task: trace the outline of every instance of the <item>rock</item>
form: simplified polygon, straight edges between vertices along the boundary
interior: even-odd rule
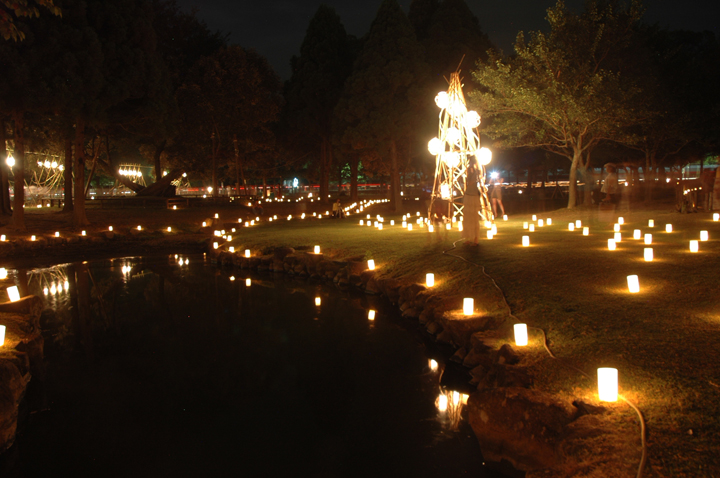
[[[478,331],[491,330],[496,328],[505,321],[505,316],[486,316],[482,315],[464,316],[460,311],[452,311],[444,314],[440,321],[445,329],[451,334],[451,342],[457,346],[471,347],[471,336]]]
[[[361,280],[362,284],[367,284],[369,281],[374,279],[375,271],[373,270],[364,270],[360,275]]]
[[[401,286],[399,281],[395,279],[389,278],[378,279],[378,285],[383,294],[393,303],[397,303],[399,298],[399,290]]]
[[[607,408],[600,406],[593,405],[580,400],[576,400],[572,403],[578,410],[579,416],[588,415],[597,415],[606,413],[608,410]]]
[[[510,387],[529,388],[533,383],[533,378],[525,367],[513,366],[495,363],[487,367],[487,372],[483,378],[477,385],[478,390],[493,388]]]
[[[404,317],[413,318],[417,318],[420,314],[420,310],[416,308],[412,307],[405,309],[402,314]]]
[[[485,459],[499,462],[504,459],[512,463],[516,468],[526,471],[549,468],[560,462],[558,446],[562,439],[566,428],[577,412],[572,404],[540,391],[520,388],[485,389],[474,393],[468,399],[469,421],[479,441],[482,452]]]
[[[516,364],[520,362],[520,357],[514,349],[510,345],[506,343],[501,346],[496,355],[496,362],[499,364],[507,364],[512,365]]]
[[[370,294],[379,294],[380,292],[378,285],[374,278],[371,278],[365,285],[365,293]]]
[[[426,328],[427,332],[433,335],[442,330],[442,328],[438,322],[434,321],[427,323]]]
[[[433,320],[433,316],[432,312],[426,309],[419,314],[418,319],[421,324],[426,324],[429,320]]]
[[[273,252],[273,256],[276,260],[281,261],[287,256],[295,253],[295,249],[288,247],[277,247]]]
[[[399,301],[415,301],[419,293],[425,291],[426,289],[425,285],[415,283],[400,287],[399,292]]]
[[[464,367],[473,368],[480,364],[485,360],[490,361],[490,357],[487,352],[479,348],[472,347],[464,358],[463,363]]]
[[[455,362],[458,363],[462,363],[464,358],[467,354],[467,352],[465,348],[464,347],[460,347],[450,358],[450,360]]]
[[[354,274],[349,276],[348,280],[350,285],[359,286],[361,283],[361,279],[359,275],[356,275]]]

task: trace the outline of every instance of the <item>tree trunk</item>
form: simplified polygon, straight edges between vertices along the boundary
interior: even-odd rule
[[[237,134],[233,134],[233,141],[235,157],[235,165],[236,187],[236,196],[240,196],[240,167],[239,150],[237,138]]]
[[[162,140],[160,144],[156,146],[154,156],[154,165],[156,181],[160,180],[162,177],[161,156],[167,144],[167,140]]]
[[[9,188],[9,168],[7,165],[5,158],[7,158],[8,154],[6,147],[6,140],[5,133],[6,133],[4,121],[0,121],[0,146],[3,150],[0,150],[0,187],[3,191],[0,191],[0,214],[5,215],[12,215],[12,209],[10,201]]]
[[[645,184],[644,185],[645,193],[644,202],[649,204],[652,200],[652,194],[654,187],[654,174],[652,174],[652,166],[654,163],[654,152],[648,151],[646,150],[645,158],[644,179]]]
[[[391,210],[396,212],[400,209],[401,199],[399,185],[399,173],[396,142],[393,138],[390,144],[391,166],[391,176],[390,181],[391,191],[390,204]]]
[[[84,118],[79,117],[77,120],[75,133],[74,156],[73,168],[74,170],[74,196],[73,223],[74,227],[78,228],[89,225],[85,210],[84,182],[85,170],[85,163],[84,142],[85,136],[84,132],[85,126]]]
[[[576,208],[577,196],[577,170],[580,156],[580,152],[576,149],[573,153],[569,177],[568,196],[568,209]]]
[[[72,139],[68,137],[65,140],[65,148],[64,169],[63,173],[64,183],[63,190],[64,188],[64,199],[63,212],[69,212],[73,211],[73,198],[72,194],[73,178],[73,154]]]
[[[15,125],[14,130],[15,154],[15,164],[13,168],[14,176],[14,194],[13,213],[12,217],[14,227],[19,230],[26,231],[26,226],[24,220],[24,165],[25,155],[24,132],[24,119],[23,112],[15,110],[13,116]]]
[[[356,155],[352,155],[350,162],[350,200],[353,202],[358,202],[358,179],[359,161],[359,157]]]
[[[320,202],[326,203],[328,199],[331,156],[331,146],[327,138],[323,137],[321,141],[320,164],[320,178],[319,191],[318,193]]]
[[[214,132],[211,136],[212,146],[211,144],[212,150],[212,189],[213,187],[212,193],[212,197],[217,197],[218,195],[217,167],[217,159],[215,143],[216,143],[216,138]]]
[[[93,147],[93,153],[92,166],[87,178],[86,185],[84,191],[84,197],[87,198],[89,192],[91,181],[95,173],[97,165],[97,161],[100,150],[100,144],[98,144],[97,147]],[[106,147],[109,152],[109,147],[106,135]],[[93,139],[93,146],[95,142]]]

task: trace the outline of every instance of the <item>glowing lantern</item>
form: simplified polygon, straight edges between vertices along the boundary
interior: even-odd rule
[[[644,260],[647,262],[652,262],[654,257],[653,256],[653,248],[644,248]]]
[[[547,218],[546,223],[548,226],[552,225],[552,220],[551,218]]]
[[[640,229],[635,229],[633,232],[633,239],[638,240],[641,238],[641,234],[642,234]]]
[[[4,325],[0,325],[0,346],[3,346],[4,344],[6,330],[6,326]]]
[[[691,239],[689,249],[690,247],[690,252],[696,253],[699,249],[699,241],[697,240],[692,240]]]
[[[703,230],[701,231],[700,232],[700,241],[708,241],[709,239],[709,234],[707,230]]]
[[[219,245],[218,246],[218,242],[214,242],[213,245],[213,249],[218,249]]]
[[[720,221],[720,213],[714,213],[713,216],[713,221],[716,222]]]
[[[321,304],[321,297],[315,297],[315,306],[320,306]]]
[[[529,226],[529,230],[530,232],[534,232],[535,230],[535,226],[534,224],[530,224]]]
[[[435,100],[437,106],[442,109],[446,109],[448,106],[449,102],[449,98],[447,92],[443,91],[441,91],[436,95]]]
[[[527,222],[523,222],[523,229],[528,229],[529,227],[529,223]]]
[[[320,254],[320,247],[321,246],[317,245],[315,246],[314,247],[314,253],[316,254]]]
[[[524,247],[528,247],[530,244],[530,240],[529,236],[522,236],[522,246]]]
[[[475,111],[469,111],[465,116],[465,124],[466,128],[471,129],[477,128],[480,125],[481,121],[480,115]]]
[[[371,270],[375,270],[375,264],[374,260],[370,259],[369,261],[368,259],[368,269]]]
[[[488,148],[484,147],[482,147],[476,154],[479,163],[484,166],[488,165],[491,161],[492,157],[492,153]]]
[[[375,319],[376,311],[371,309],[368,312],[368,320],[370,321],[374,321]]]
[[[219,218],[219,214],[217,212],[214,216],[215,219],[218,219]]]
[[[250,278],[246,278],[245,285],[248,287],[252,286],[251,285],[251,280]]]
[[[650,233],[644,235],[644,242],[647,246],[648,245],[652,244],[652,234],[648,234]]]
[[[396,225],[394,224],[394,220],[391,220],[390,223],[391,227],[392,226]]]
[[[6,235],[2,234],[4,235],[0,235],[0,242],[5,242],[6,240]]]
[[[235,277],[234,276],[230,276],[229,280],[231,281],[235,281]]]
[[[640,293],[639,279],[637,275],[628,275],[627,278],[628,288],[629,292],[634,293]]]
[[[570,231],[574,231],[575,227],[575,224],[573,223],[569,223],[568,226],[568,230]]]
[[[536,215],[532,215],[532,221],[537,221],[537,217]]]
[[[139,226],[137,226],[137,230],[140,231],[142,230],[142,228],[139,224]]]
[[[413,228],[412,224],[407,224],[407,229],[408,231],[412,231]]]
[[[651,218],[648,222],[648,227],[654,227],[654,220],[652,219]]]
[[[488,239],[492,240],[494,235],[492,230],[488,230],[486,233],[487,240]]]
[[[620,232],[620,225],[621,224],[618,223],[614,224],[614,232]]]
[[[515,341],[517,346],[525,346],[528,344],[528,340],[527,325],[523,323],[519,324],[514,324],[514,331]]]
[[[430,370],[432,371],[436,371],[438,367],[438,362],[433,359],[429,359],[429,362],[428,362]]]
[[[582,221],[580,220],[576,220],[575,223],[575,227],[578,228],[582,227]]]
[[[36,236],[34,235],[32,235],[30,240],[32,241],[36,241]]]
[[[667,233],[671,233],[672,231],[672,224],[666,224],[665,231]]]
[[[616,402],[618,397],[618,372],[616,368],[598,368],[598,393],[600,401]]]
[[[11,302],[15,302],[20,300],[20,296],[19,291],[17,286],[12,286],[7,288],[7,292],[9,299]]]
[[[248,249],[246,249],[244,253],[245,253],[245,257],[247,258],[251,257],[251,251]]]
[[[460,160],[460,156],[455,152],[449,152],[441,154],[442,161],[446,163],[448,167],[452,168],[456,168],[459,164]]]
[[[203,222],[202,225],[203,229],[205,227],[207,227],[207,223],[205,222]]]
[[[445,138],[448,143],[453,144],[459,144],[460,141],[462,136],[460,131],[456,128],[455,127],[451,127],[447,129],[446,136]],[[457,157],[457,153],[455,156]]]
[[[359,223],[360,226],[363,226],[364,224],[364,220],[360,220]]]
[[[438,138],[434,138],[429,141],[428,146],[428,150],[434,157],[444,152],[444,143]]]
[[[614,239],[616,243],[620,243],[622,241],[622,237],[620,232],[615,232],[614,235]]]
[[[446,412],[448,404],[447,397],[446,395],[442,394],[440,394],[438,398],[437,405],[438,410],[441,412]]]
[[[81,234],[82,236],[86,236],[86,232],[84,229],[82,232],[81,230]]]
[[[430,233],[434,232],[434,228],[433,225],[429,225],[428,228],[428,230]]]
[[[55,233],[55,237],[60,237],[60,234],[57,230]]]
[[[539,221],[538,219],[538,227],[544,227],[544,222],[541,218]]]
[[[503,215],[503,220],[506,221],[508,220],[508,216],[507,215]],[[549,222],[548,225],[550,224]]]
[[[623,217],[619,217],[618,220],[618,224],[622,225],[623,223],[624,225],[624,219]]]
[[[169,232],[171,232],[171,227],[168,227],[167,230]]]
[[[583,226],[583,235],[585,236],[589,236],[589,227],[585,226],[584,228]]]
[[[232,246],[229,247],[229,252],[232,253],[236,252],[235,251],[234,247]]]
[[[463,301],[463,311],[464,315],[468,316],[473,315],[474,309],[474,299],[472,298],[464,298]]]
[[[433,273],[427,273],[426,276],[426,286],[429,287],[433,287],[435,282]]]
[[[0,279],[7,279],[7,270],[4,268],[0,268]]]
[[[608,239],[607,244],[608,242],[608,250],[616,250],[616,243],[614,239]]]

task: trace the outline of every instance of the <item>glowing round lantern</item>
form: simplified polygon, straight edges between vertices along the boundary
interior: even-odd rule
[[[481,121],[480,115],[475,111],[469,111],[465,116],[465,124],[466,128],[471,129],[477,128],[480,125]]]
[[[439,155],[444,152],[445,148],[444,149],[444,144],[438,137],[431,139],[428,143],[428,150],[431,154],[435,156]]]
[[[481,147],[476,154],[476,156],[480,165],[486,166],[487,165],[491,162],[492,158],[492,151],[485,147]]]
[[[618,397],[618,372],[616,368],[604,368],[598,368],[598,392],[600,401],[616,402]]]
[[[525,346],[528,344],[528,340],[527,325],[523,323],[514,325],[514,331],[515,341],[517,346]]]
[[[449,98],[447,92],[443,91],[441,91],[436,95],[435,100],[437,106],[442,109],[446,109],[448,106],[449,102]]]

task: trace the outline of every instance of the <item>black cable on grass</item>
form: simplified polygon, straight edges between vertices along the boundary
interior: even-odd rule
[[[642,452],[636,478],[642,478],[647,459],[646,430],[646,425],[642,413],[635,405],[622,395],[619,397],[632,408],[637,414],[640,422],[641,432],[641,440]],[[484,266],[466,259],[466,258],[451,253],[449,252],[457,248],[456,244],[463,239],[453,242],[453,248],[442,251],[443,254],[453,257],[480,268],[481,272],[491,281],[500,294],[508,310],[509,316],[519,322],[521,321],[512,314],[512,310],[502,290],[497,284],[495,280],[486,272]],[[548,345],[546,332],[542,328],[536,327],[528,327],[532,329],[539,330],[543,336],[543,345],[550,357],[557,360],[567,366],[572,368],[588,379],[592,379],[587,373],[580,369],[555,356],[550,349]]]

